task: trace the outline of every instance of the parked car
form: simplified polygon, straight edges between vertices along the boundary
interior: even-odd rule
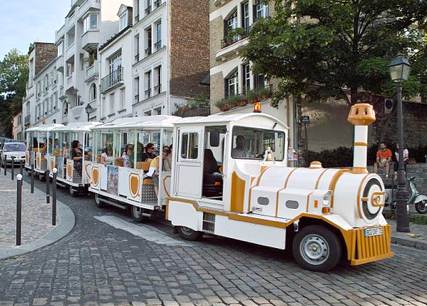
[[[14,157],[14,160],[17,166],[21,162],[25,163],[25,157],[26,147],[24,143],[20,142],[5,142],[3,146],[1,153],[1,157],[2,161],[6,161],[7,165],[12,163],[12,157]]]

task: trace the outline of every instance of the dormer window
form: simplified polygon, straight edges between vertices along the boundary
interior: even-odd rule
[[[120,31],[122,31],[124,29],[128,26],[128,12],[127,10],[121,15],[120,16]]]

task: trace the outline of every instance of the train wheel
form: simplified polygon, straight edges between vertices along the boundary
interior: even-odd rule
[[[99,195],[97,194],[95,194],[95,203],[98,208],[103,208],[105,205],[101,200]]]
[[[337,265],[341,258],[342,252],[342,246],[339,239],[336,234],[324,226],[316,225],[312,225],[303,228],[294,237],[292,250],[294,258],[298,264],[304,268],[312,271],[325,272],[331,270]]]
[[[195,231],[189,228],[180,226],[181,227],[177,227],[178,235],[179,233],[180,237],[186,240],[195,241],[200,240],[203,234],[202,233],[202,232]]]
[[[143,212],[142,208],[140,208],[136,206],[131,206],[131,214],[133,219],[138,222],[142,222],[144,219]]]
[[[77,191],[71,186],[69,186],[69,194],[73,197],[75,197],[77,193]]]

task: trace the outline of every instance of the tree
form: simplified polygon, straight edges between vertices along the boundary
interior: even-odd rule
[[[12,118],[22,110],[22,100],[26,93],[26,84],[28,77],[28,59],[27,55],[21,55],[16,49],[12,49],[9,53],[5,55],[4,59],[0,61],[0,110],[0,133],[10,137],[11,133],[12,123]]]
[[[275,0],[274,17],[258,21],[254,26],[249,36],[249,43],[243,52],[243,56],[254,63],[254,70],[279,81],[274,100],[275,104],[285,96],[293,95],[297,100],[310,99],[344,98],[351,104],[357,102],[361,93],[390,94],[392,87],[389,79],[388,64],[392,58],[399,54],[407,55],[418,70],[404,86],[404,93],[408,96],[427,92],[425,65],[426,61],[426,42],[420,29],[425,24],[427,13],[427,1],[416,0]]]

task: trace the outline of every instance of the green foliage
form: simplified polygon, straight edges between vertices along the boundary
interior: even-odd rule
[[[404,94],[408,96],[427,91],[426,72],[426,44],[420,28],[425,26],[425,16],[427,16],[427,1],[411,0],[374,0],[370,1],[358,0],[344,0],[340,1],[330,0],[277,0],[275,6],[275,15],[271,18],[259,21],[254,25],[249,37],[249,43],[244,50],[244,57],[253,62],[255,71],[279,80],[279,85],[273,100],[277,102],[281,98],[291,95],[302,95],[308,100],[318,100],[332,97],[347,99],[350,104],[357,101],[360,89],[377,94],[390,94],[391,87],[387,65],[393,57],[403,54],[409,57],[414,66],[413,78],[404,85]]]
[[[204,96],[198,96],[194,98],[189,100],[186,104],[182,105],[176,105],[177,110],[175,111],[174,115],[183,117],[192,116],[209,115],[210,111],[210,102],[208,97]]]
[[[12,49],[0,62],[0,109],[0,134],[4,134],[6,136],[10,136],[11,132],[12,118],[22,110],[22,100],[26,93],[26,84],[28,77],[28,65],[27,63],[28,59],[26,55],[21,55],[16,49]]]

